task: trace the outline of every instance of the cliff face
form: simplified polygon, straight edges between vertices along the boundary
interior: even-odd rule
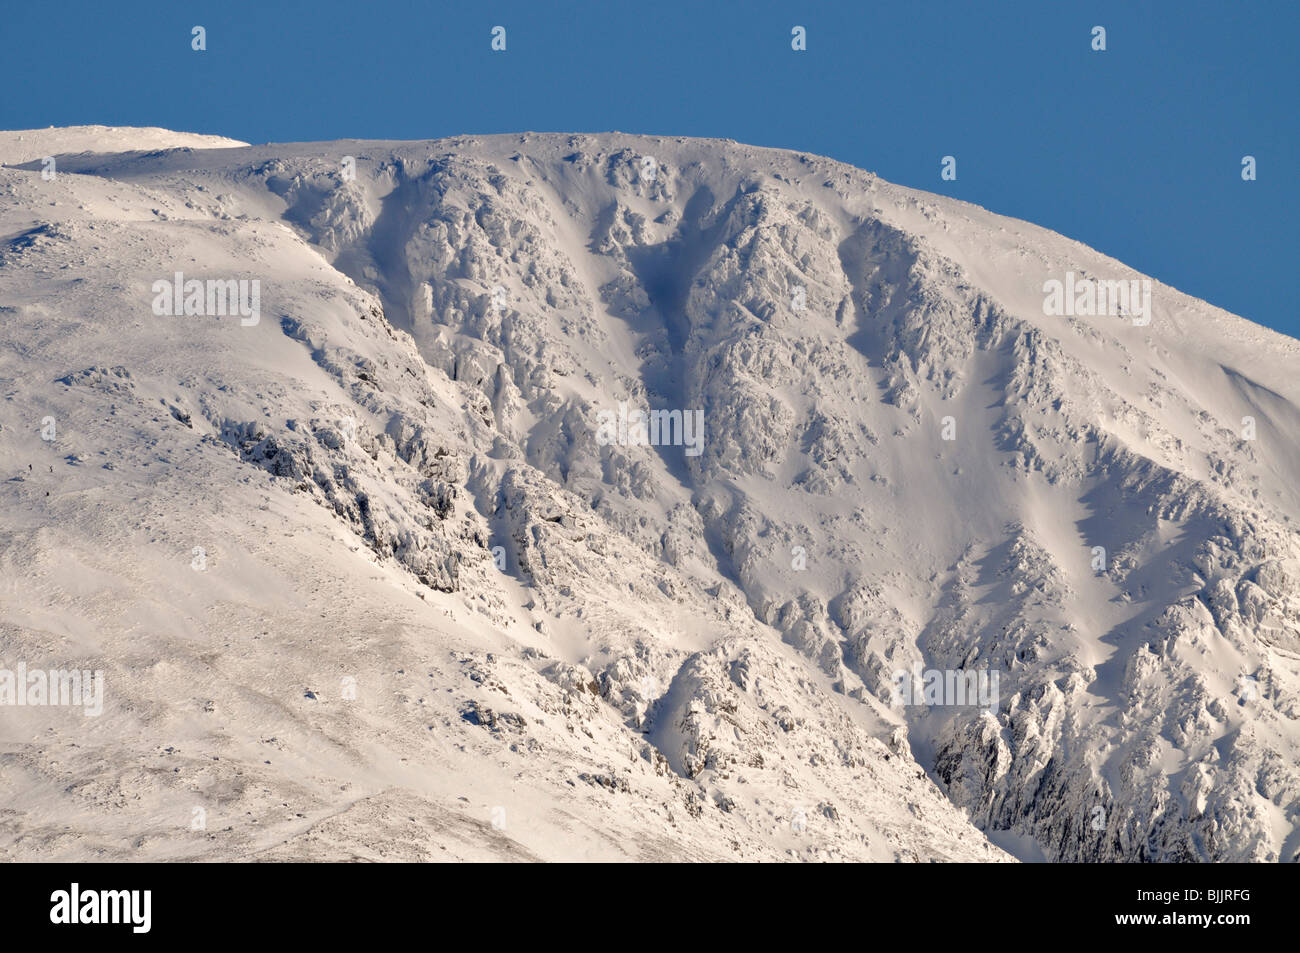
[[[1299,344],[1172,290],[1061,236],[816,157],[703,140],[534,134],[418,143],[350,142],[189,150],[143,136],[138,152],[75,153],[64,145],[55,179],[6,139],[0,305],[4,310],[5,568],[15,581],[0,636],[0,660],[93,658],[106,673],[108,703],[97,721],[52,709],[5,716],[17,779],[6,849],[11,855],[72,856],[92,845],[122,853],[323,856],[360,848],[393,857],[435,843],[470,856],[1006,858],[994,844],[1056,860],[1293,860],[1300,847],[1300,691]],[[153,284],[185,279],[260,282],[259,318],[153,313]],[[35,807],[52,780],[76,837],[40,828]],[[188,801],[208,805],[227,831],[191,832]],[[144,816],[153,832],[132,848],[121,831]],[[1066,309],[1046,303],[1051,281],[1076,292]],[[951,695],[965,682],[995,687],[976,701]],[[899,672],[918,683],[900,705]]]

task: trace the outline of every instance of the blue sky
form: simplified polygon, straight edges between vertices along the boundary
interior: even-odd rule
[[[0,24],[0,53],[10,78],[0,105],[0,129],[76,124],[154,125],[263,142],[347,138],[422,138],[510,131],[606,131],[721,137],[824,154],[877,172],[888,180],[958,197],[1062,232],[1200,298],[1298,337],[1300,312],[1294,291],[1300,240],[1297,182],[1300,5],[1295,2],[1152,2],[856,0],[829,2],[467,2],[165,2],[7,3]],[[807,51],[791,51],[790,30],[796,24],[807,28]],[[490,51],[490,30],[506,26],[507,52]],[[957,157],[957,181],[939,179],[943,155]],[[190,50],[190,29],[207,28],[207,51]],[[1241,180],[1242,156],[1256,156],[1258,180]],[[1095,24],[1107,28],[1107,51],[1089,48]]]

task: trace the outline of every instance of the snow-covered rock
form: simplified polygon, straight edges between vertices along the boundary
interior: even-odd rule
[[[616,135],[511,135],[410,143],[348,142],[255,146],[158,131],[85,129],[0,133],[0,466],[2,473],[0,667],[102,668],[107,700],[98,719],[56,708],[0,707],[0,857],[1009,859],[997,844],[1059,860],[1294,860],[1300,848],[1300,540],[1300,344],[1153,282],[1149,324],[1130,315],[1049,315],[1045,282],[1142,280],[1127,267],[1050,232],[821,158],[718,141]],[[260,316],[155,314],[153,285],[177,274],[202,281],[259,281]],[[996,674],[996,697],[970,704],[899,703],[899,674],[930,670],[957,680]]]

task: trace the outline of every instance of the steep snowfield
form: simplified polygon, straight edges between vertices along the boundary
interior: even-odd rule
[[[345,142],[250,147],[205,136],[99,128],[0,133],[0,475],[1,667],[103,669],[104,714],[63,707],[0,707],[0,856],[13,858],[1010,859],[1095,860],[1294,860],[1300,850],[1300,552],[1292,522],[1300,515],[1300,344],[1152,282],[1152,317],[1045,315],[1044,281],[1142,279],[1123,265],[1052,233],[820,158],[715,141],[607,135],[517,135],[411,143]],[[155,315],[153,284],[194,278],[260,282],[260,318]],[[621,406],[703,413],[702,451],[602,440],[598,421]],[[982,705],[895,705],[895,672],[921,668],[999,674],[998,697]]]

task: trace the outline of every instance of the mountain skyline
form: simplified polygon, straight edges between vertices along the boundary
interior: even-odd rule
[[[1285,90],[1300,87],[1300,61],[1295,56],[1300,7],[1274,0],[1244,6],[1222,3],[1008,0],[985,6],[940,0],[867,6],[834,0],[811,7],[755,0],[739,11],[726,4],[610,5],[572,0],[561,8],[504,0],[488,10],[452,3],[433,8],[387,0],[361,11],[343,0],[320,0],[307,15],[297,4],[220,7],[128,0],[114,6],[70,0],[57,30],[39,6],[11,9],[0,49],[16,74],[34,79],[0,104],[0,129],[96,124],[183,129],[252,141],[423,140],[465,134],[607,132],[720,138],[829,156],[908,186],[953,197],[1066,234],[1188,293],[1297,338],[1300,332],[1290,281],[1300,230],[1295,181],[1300,132]],[[194,49],[194,28],[203,28],[203,50]]]

